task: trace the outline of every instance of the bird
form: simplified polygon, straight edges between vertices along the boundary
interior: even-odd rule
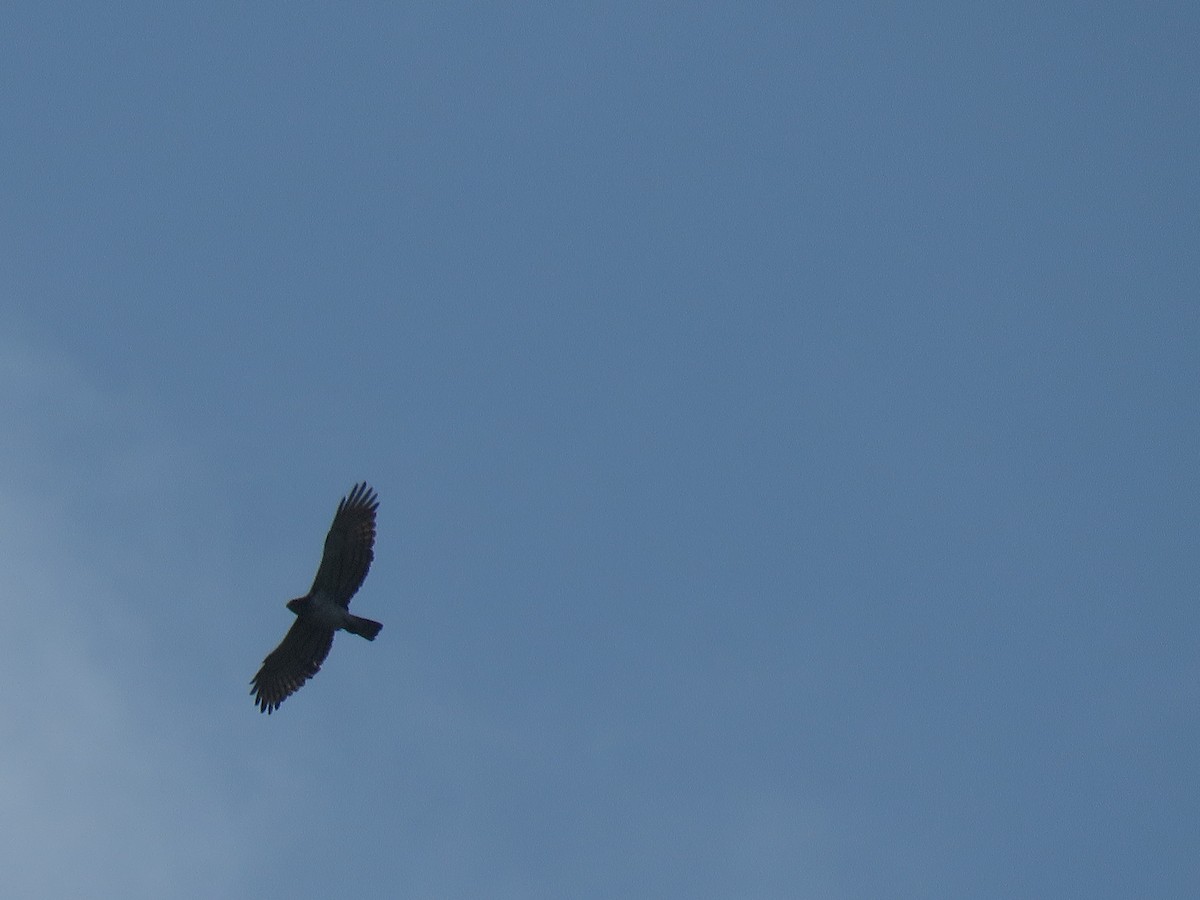
[[[285,606],[297,616],[280,644],[267,656],[251,682],[251,693],[260,712],[271,713],[319,671],[331,648],[335,632],[343,629],[373,642],[382,628],[382,623],[351,614],[348,609],[349,602],[362,584],[373,560],[376,531],[376,512],[379,502],[375,491],[361,481],[340,501],[324,544],[323,556],[311,588],[306,595],[289,601]]]

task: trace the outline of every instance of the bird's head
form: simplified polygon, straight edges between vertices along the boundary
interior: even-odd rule
[[[286,605],[288,609],[297,615],[300,615],[303,611],[309,598],[307,596],[290,600]]]

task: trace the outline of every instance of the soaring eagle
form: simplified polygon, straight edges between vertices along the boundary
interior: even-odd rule
[[[278,647],[267,656],[251,683],[251,691],[261,712],[271,713],[318,671],[329,653],[336,630],[345,630],[373,641],[382,627],[382,623],[350,614],[348,603],[364,581],[373,558],[376,510],[379,504],[375,492],[364,482],[355,485],[340,503],[325,541],[323,557],[308,595],[288,601],[287,606],[297,617]]]

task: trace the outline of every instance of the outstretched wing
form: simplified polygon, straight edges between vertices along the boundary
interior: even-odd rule
[[[379,504],[376,493],[363,481],[354,486],[349,494],[340,502],[325,542],[322,560],[312,586],[312,593],[324,593],[342,606],[347,608],[351,598],[360,587],[367,574],[373,558],[373,546],[375,538],[375,515]]]
[[[333,630],[313,625],[307,617],[299,615],[278,647],[267,656],[251,683],[251,691],[261,712],[272,713],[287,698],[318,672],[330,650],[334,635]]]

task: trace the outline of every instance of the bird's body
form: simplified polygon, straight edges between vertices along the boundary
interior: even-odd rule
[[[287,606],[297,617],[281,644],[267,656],[251,683],[251,692],[260,711],[270,713],[317,672],[328,654],[336,631],[342,629],[373,641],[382,627],[381,623],[351,614],[348,609],[349,602],[364,580],[372,562],[375,533],[375,514],[379,504],[375,492],[364,483],[356,484],[339,505],[325,542],[323,557],[312,587],[307,595],[288,602]]]

